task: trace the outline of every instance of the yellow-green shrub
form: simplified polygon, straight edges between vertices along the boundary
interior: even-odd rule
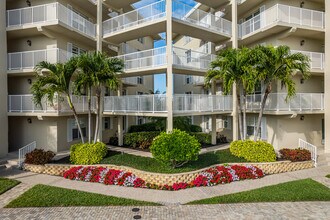
[[[70,161],[74,164],[85,165],[89,165],[96,164],[100,163],[103,158],[107,155],[107,150],[108,150],[105,144],[100,142],[98,142],[94,144],[92,143],[87,143],[83,144],[79,143],[79,144],[72,145],[70,149]]]
[[[257,142],[250,140],[244,140],[246,141],[238,140],[240,141],[235,141],[230,144],[230,152],[234,155],[238,157],[241,157],[251,162],[272,162],[276,161],[276,154],[272,145],[266,142],[262,141],[257,141]]]

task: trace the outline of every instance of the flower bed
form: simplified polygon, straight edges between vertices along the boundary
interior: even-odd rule
[[[82,181],[89,182],[93,182],[102,183],[108,185],[116,185],[129,187],[142,188],[147,188],[163,190],[178,190],[195,187],[208,186],[213,186],[215,185],[229,183],[234,181],[238,181],[246,179],[256,179],[265,176],[262,170],[254,166],[248,165],[246,166],[234,165],[231,166],[218,166],[205,170],[198,175],[193,181],[187,183],[183,182],[175,183],[171,185],[166,184],[160,185],[149,183],[130,172],[126,172],[121,170],[112,169],[104,167],[88,166],[84,167],[84,166],[73,167],[66,171],[63,175],[66,179]]]

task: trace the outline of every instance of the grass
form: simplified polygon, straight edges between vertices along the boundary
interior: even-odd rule
[[[206,199],[194,201],[187,204],[209,204],[232,203],[245,203],[268,202],[284,202],[307,201],[330,201],[330,189],[323,185],[311,179],[303,179],[305,180],[300,180],[264,187],[258,189],[232,194]]]
[[[20,183],[19,181],[5,178],[0,178],[0,195],[14,187]]]
[[[111,164],[121,166],[127,166],[141,170],[150,172],[165,173],[179,173],[192,171],[200,169],[217,164],[236,162],[246,162],[245,159],[234,156],[230,153],[229,149],[218,151],[214,153],[207,153],[199,155],[199,159],[197,161],[193,161],[186,164],[182,167],[174,169],[159,162],[153,158],[143,157],[126,154],[122,154],[117,152],[110,151],[108,156],[101,161],[101,164]]]
[[[325,176],[328,178],[330,178],[330,174],[329,174]]]
[[[30,189],[16,199],[10,202],[6,207],[7,208],[32,207],[57,207],[80,206],[151,206],[160,205],[155,203],[128,199],[109,196],[99,194],[91,193],[68,189],[44,185],[36,185]]]

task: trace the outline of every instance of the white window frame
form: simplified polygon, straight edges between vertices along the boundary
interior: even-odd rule
[[[78,129],[77,123],[75,119],[71,119],[71,118],[67,120],[67,142],[71,142],[77,140],[79,140],[81,138],[80,136],[79,129],[78,131],[78,137],[77,138],[73,138],[73,129]],[[85,139],[87,136],[87,134],[88,126],[86,118],[83,118],[79,120],[80,122],[81,129],[85,129],[85,133],[86,133],[84,137]]]
[[[143,85],[144,83],[144,77],[142,76],[138,76],[137,79],[137,84]]]
[[[104,117],[102,121],[103,121],[103,130],[112,130],[113,128],[113,118],[109,117]],[[107,125],[108,123],[108,127]]]

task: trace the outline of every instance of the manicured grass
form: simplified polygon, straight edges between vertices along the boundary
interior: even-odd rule
[[[194,201],[187,204],[208,204],[231,203],[245,203],[268,202],[284,202],[307,201],[330,201],[330,189],[323,185],[311,179],[303,179],[305,180],[300,180],[269,186],[249,191],[232,194],[201,200]]]
[[[160,205],[155,203],[128,199],[109,196],[104,195],[73,190],[50,186],[44,185],[37,185],[27,191],[19,197],[8,204],[5,208],[31,207],[56,207],[79,206],[147,206],[151,206]]]
[[[5,178],[1,178],[0,176],[0,195],[12,188],[19,184],[20,183],[19,181]]]
[[[330,174],[329,174],[325,176],[328,178],[330,178]]]
[[[126,154],[122,154],[117,152],[110,151],[108,156],[101,161],[101,164],[111,164],[121,166],[127,166],[141,170],[150,172],[165,173],[176,173],[187,172],[200,169],[217,164],[237,162],[246,162],[245,159],[234,156],[230,153],[229,148],[225,150],[221,150],[214,153],[208,153],[199,155],[199,159],[196,161],[190,162],[186,164],[182,167],[174,169],[159,162],[153,158],[143,157]]]

